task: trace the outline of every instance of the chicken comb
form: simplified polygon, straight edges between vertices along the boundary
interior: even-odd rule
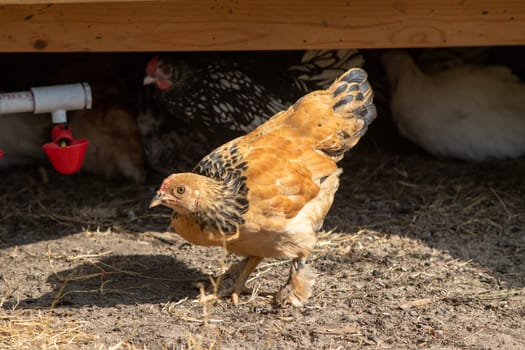
[[[163,192],[166,192],[168,188],[173,181],[174,176],[171,176],[177,174],[172,174],[166,178],[165,178],[160,187],[159,190]]]
[[[158,56],[154,56],[148,63],[146,69],[146,74],[149,75],[154,75],[159,63],[159,58]]]
[[[171,180],[169,176],[168,178],[163,181],[159,189],[160,191],[165,192],[166,192],[166,191],[168,187],[171,182]]]

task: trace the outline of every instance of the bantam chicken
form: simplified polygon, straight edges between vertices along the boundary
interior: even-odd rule
[[[394,50],[385,54],[383,59],[392,90],[390,104],[392,115],[401,134],[433,155],[472,161],[518,157],[525,154],[525,84],[507,68],[502,66],[486,66],[454,65],[444,70],[427,74],[420,69],[409,54],[403,51]]]
[[[306,259],[316,244],[316,233],[321,227],[338,188],[341,170],[337,165],[347,151],[357,143],[376,116],[372,90],[365,71],[355,67],[339,77],[328,89],[309,93],[285,111],[281,111],[256,129],[219,147],[203,158],[190,173],[175,173],[165,179],[151,202],[150,207],[162,205],[173,209],[171,225],[179,235],[194,244],[205,246],[224,246],[230,252],[247,258],[229,270],[235,281],[231,287],[220,290],[217,296],[231,295],[234,303],[244,289],[249,275],[264,258],[278,258],[285,257],[293,259],[288,282],[275,296],[277,304],[300,306],[311,296],[314,275],[306,264]]]
[[[159,172],[170,174],[183,163],[193,165],[212,149],[234,138],[250,131],[267,120],[274,114],[289,107],[300,97],[312,91],[326,88],[338,77],[350,68],[362,66],[364,60],[357,50],[312,50],[306,51],[248,53],[244,52],[196,53],[165,53],[150,60],[147,66],[144,84],[149,85],[148,111],[138,118],[149,166]]]

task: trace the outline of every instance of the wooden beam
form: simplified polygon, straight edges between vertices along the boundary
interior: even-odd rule
[[[153,2],[157,2],[160,0],[109,0],[111,1],[105,0],[0,0],[0,5],[13,4],[23,5],[42,4],[51,4],[78,3],[76,4],[83,3],[97,3],[118,2],[146,2],[150,1]],[[163,1],[169,1],[165,0]]]
[[[128,51],[227,50],[268,50],[322,48],[369,48],[496,45],[525,45],[525,0],[434,1],[402,0],[334,0],[318,1],[294,0],[290,1],[272,0],[187,0],[161,1],[126,1],[96,2],[67,0],[51,1],[12,0],[0,2],[0,52]]]

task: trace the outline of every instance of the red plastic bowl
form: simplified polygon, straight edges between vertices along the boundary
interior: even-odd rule
[[[57,143],[53,142],[44,144],[43,147],[55,170],[60,173],[66,175],[74,174],[79,171],[82,165],[89,141],[85,139],[73,139],[70,145],[61,147]]]
[[[0,151],[0,158],[1,160],[3,156],[3,152],[1,149]]]

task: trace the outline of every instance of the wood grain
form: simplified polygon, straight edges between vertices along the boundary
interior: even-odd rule
[[[121,1],[103,3],[68,0],[61,0],[42,5],[41,1],[19,0],[0,5],[0,52],[63,51],[166,51],[189,50],[265,50],[319,48],[364,48],[498,45],[512,45],[525,44],[525,1],[461,1],[371,0],[326,1],[232,0]]]

